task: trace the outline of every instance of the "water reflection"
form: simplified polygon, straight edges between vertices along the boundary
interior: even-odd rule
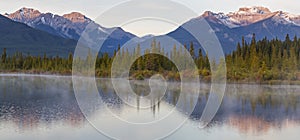
[[[0,78],[0,86],[1,91],[0,102],[0,124],[4,124],[8,122],[15,124],[16,128],[15,127],[16,131],[20,132],[33,130],[38,128],[42,125],[50,128],[57,123],[62,121],[65,123],[74,127],[78,127],[82,126],[86,122],[78,107],[76,102],[75,97],[72,93],[72,85],[69,79],[60,78],[42,77],[29,77],[7,76]],[[5,126],[1,126],[0,128],[5,129]]]
[[[184,117],[187,112],[193,112],[189,117],[187,124],[176,134],[169,139],[172,139],[181,133],[186,134],[193,138],[200,134],[202,135],[198,137],[208,136],[213,139],[216,136],[209,136],[210,131],[217,133],[223,133],[222,128],[226,127],[225,132],[238,135],[237,139],[245,137],[250,138],[268,138],[275,133],[282,134],[300,127],[300,112],[299,108],[300,94],[300,86],[284,86],[248,85],[240,84],[232,85],[228,85],[222,105],[213,121],[204,130],[196,129],[198,134],[192,135],[190,128],[196,128],[197,124],[208,98],[210,85],[204,84],[198,86],[201,86],[201,92],[199,96],[194,94],[185,93],[183,96],[183,102],[178,102],[180,94],[180,84],[175,82],[168,84],[167,92],[160,101],[160,95],[149,97],[149,102],[142,100],[149,92],[147,81],[139,82],[131,82],[132,86],[137,95],[142,95],[141,97],[132,99],[130,94],[124,95],[128,101],[136,103],[135,113],[140,114],[137,118],[130,116],[130,109],[117,95],[113,89],[111,83],[108,79],[98,79],[97,84],[100,96],[105,102],[112,112],[129,120],[134,119],[142,121],[148,120],[149,121],[154,120],[166,114],[178,103],[179,103],[175,109],[178,113],[178,117]],[[2,76],[0,79],[0,136],[4,135],[7,129],[17,132],[21,135],[26,131],[33,132],[37,131],[41,128],[45,128],[52,130],[67,127],[72,129],[65,129],[63,134],[68,135],[73,133],[71,132],[78,129],[78,136],[82,130],[82,137],[90,137],[86,135],[88,122],[86,121],[77,104],[73,91],[71,77],[56,77],[46,76],[42,77],[24,76]],[[85,106],[90,109],[91,115],[102,118],[104,122],[110,120],[102,116],[107,115],[102,106],[95,106],[91,100],[87,100]],[[151,108],[146,109],[139,107],[146,104],[153,105]],[[144,111],[150,111],[152,115],[147,117],[143,115]],[[7,138],[13,138],[14,133],[6,133]],[[91,139],[96,139],[101,136],[92,134]],[[82,86],[88,91],[89,87],[83,83]],[[197,86],[191,83],[191,91],[193,86]],[[197,108],[192,109],[195,103]],[[140,132],[139,136],[146,135]]]

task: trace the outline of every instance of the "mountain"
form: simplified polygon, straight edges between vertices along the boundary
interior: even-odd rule
[[[50,13],[42,13],[37,10],[29,8],[22,8],[14,13],[8,14],[4,14],[9,18],[15,21],[23,23],[33,28],[47,32],[51,34],[65,38],[70,39],[78,40],[85,29],[89,24],[95,26],[95,31],[90,32],[97,32],[96,36],[100,38],[103,37],[108,36],[108,38],[104,44],[104,51],[109,51],[113,49],[116,49],[119,44],[123,44],[136,36],[130,33],[126,32],[121,28],[117,27],[111,28],[106,28],[96,23],[89,18],[82,14],[77,12],[73,12],[68,14],[65,14],[61,16]]]
[[[241,41],[243,35],[246,41],[250,42],[253,34],[256,34],[256,39],[258,40],[266,37],[269,39],[277,38],[283,40],[288,33],[292,37],[295,35],[300,36],[300,16],[281,11],[272,12],[267,7],[252,6],[254,7],[247,7],[239,8],[238,11],[226,13],[216,13],[209,11],[204,12],[201,16],[191,19],[175,30],[167,34],[159,36],[153,36],[151,35],[140,38],[126,31],[119,27],[111,28],[106,28],[96,23],[81,13],[74,12],[60,16],[49,13],[42,13],[37,10],[27,8],[23,8],[13,13],[4,15],[7,17],[15,21],[23,23],[35,29],[41,30],[56,36],[71,39],[78,40],[81,34],[86,28],[89,25],[93,25],[93,30],[89,32],[94,40],[100,40],[107,36],[109,37],[105,41],[104,46],[101,51],[112,52],[116,49],[119,44],[122,45],[134,38],[135,41],[131,42],[131,45],[136,45],[136,42],[144,43],[146,42],[150,43],[154,38],[158,40],[163,39],[167,36],[171,37],[183,44],[190,44],[192,41],[197,49],[201,46],[194,37],[184,30],[183,26],[192,25],[193,22],[205,19],[212,29],[210,33],[214,32],[218,38],[222,46],[225,53],[229,53],[236,49],[237,43]],[[196,30],[201,28],[194,24],[192,28]],[[169,43],[168,46],[172,46],[175,44]]]
[[[201,16],[204,17],[210,17],[210,19],[214,19],[215,22],[218,22],[223,24],[229,27],[229,28],[233,28],[250,25],[251,24],[267,19],[271,18],[274,22],[284,24],[291,24],[295,25],[300,26],[300,16],[281,11],[271,12],[268,8],[262,7],[254,6],[252,7],[247,7],[241,8],[236,12],[231,12],[227,14],[221,13],[213,13],[209,11],[207,11]],[[213,18],[211,17],[215,17],[215,19]]]
[[[26,54],[29,53],[33,55],[38,55],[42,56],[45,52],[48,55],[53,55],[51,56],[58,55],[67,56],[69,52],[73,52],[76,45],[76,41],[71,39],[67,39],[50,34],[46,32],[35,29],[32,28],[22,23],[17,22],[13,21],[8,18],[4,16],[0,15],[0,46],[1,52],[5,47],[7,50],[7,52],[11,54],[17,52],[15,51],[21,52]]]
[[[222,46],[225,53],[229,53],[236,49],[237,43],[241,41],[243,35],[246,41],[250,42],[253,34],[256,34],[256,40],[263,39],[265,36],[269,39],[279,38],[278,39],[284,40],[288,33],[290,37],[296,36],[294,35],[300,36],[300,16],[291,14],[286,12],[280,11],[271,12],[268,8],[262,7],[252,6],[254,7],[247,7],[241,8],[235,12],[231,12],[227,14],[221,13],[214,13],[210,11],[206,11],[199,17],[197,17],[185,23],[180,27],[166,35],[170,36],[174,38],[183,44],[188,44],[192,41],[196,47],[200,47],[199,43],[186,31],[182,27],[190,24],[195,21],[205,19],[210,26],[211,26],[212,30],[217,36]],[[195,26],[194,29],[196,30],[200,27]]]
[[[91,20],[83,17],[85,19],[81,20],[77,20],[77,21],[75,19],[73,20],[77,22],[73,22],[72,21],[66,18],[56,15],[49,13],[41,13],[37,10],[26,8],[21,8],[21,9],[11,14],[6,14],[7,17],[15,21],[19,22],[24,23],[33,28],[48,32],[49,33],[66,38],[69,38],[77,40],[79,37],[79,33],[83,31],[85,27]],[[76,15],[81,17],[79,14],[73,13],[72,14],[64,15],[67,17],[72,19],[72,15]]]

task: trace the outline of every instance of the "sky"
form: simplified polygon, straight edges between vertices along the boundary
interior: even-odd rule
[[[0,0],[0,14],[11,13],[23,7],[33,8],[38,10],[43,13],[50,12],[56,14],[61,15],[75,11],[80,12],[92,19],[96,19],[100,14],[121,3],[128,1],[128,0],[68,0]],[[251,6],[263,6],[268,8],[272,11],[279,11],[279,10],[291,13],[300,15],[300,7],[299,9],[300,1],[298,0],[290,0],[286,1],[278,0],[174,0],[172,1],[177,2],[189,8],[195,12],[200,15],[205,11],[222,12],[226,13],[231,12],[237,11],[240,7]],[[143,36],[149,34],[155,34],[153,35],[163,34],[173,30],[178,26],[169,23],[158,21],[149,21],[140,21],[126,25],[122,28],[139,36]],[[142,1],[144,0],[137,0]]]

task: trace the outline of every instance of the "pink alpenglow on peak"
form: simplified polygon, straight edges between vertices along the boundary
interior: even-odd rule
[[[88,18],[84,15],[78,12],[71,12],[73,13],[65,14],[62,16],[67,19],[68,19],[73,22],[84,22],[88,20]]]
[[[287,12],[278,11],[274,12],[270,11],[268,8],[259,6],[255,6],[251,7],[247,7],[239,8],[239,10],[235,12],[231,12],[227,14],[221,13],[214,13],[209,11],[203,12],[205,13],[201,16],[207,18],[208,20],[223,24],[229,27],[229,28],[233,28],[250,25],[251,24],[270,18],[274,21],[279,23],[290,24],[300,26],[300,16],[287,13]]]
[[[41,15],[41,13],[37,10],[30,8],[26,8],[24,7],[19,10],[11,14],[7,14],[5,15],[11,19],[17,20],[26,19],[32,19],[37,17]]]

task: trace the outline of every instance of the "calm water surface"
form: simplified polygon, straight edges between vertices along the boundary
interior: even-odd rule
[[[247,139],[251,140],[255,139],[264,140],[298,139],[300,135],[300,86],[278,86],[256,85],[236,85],[232,84],[228,85],[223,102],[217,114],[213,120],[206,128],[202,129],[198,128],[201,115],[209,95],[209,85],[201,84],[201,93],[198,95],[185,93],[184,98],[184,102],[174,108],[180,94],[179,83],[168,83],[168,88],[166,94],[159,103],[148,109],[143,109],[142,106],[150,105],[154,102],[147,102],[137,98],[133,99],[129,94],[123,93],[127,100],[134,103],[138,106],[134,108],[125,104],[117,95],[114,90],[110,80],[106,79],[97,79],[97,85],[99,94],[113,114],[119,117],[124,118],[128,121],[142,122],[147,121],[152,121],[157,119],[173,110],[178,117],[187,117],[189,118],[180,129],[166,138],[171,140],[194,139],[199,139],[218,140],[223,139],[234,140]],[[72,77],[16,75],[0,75],[0,140],[26,140],[39,139],[43,140],[64,139],[80,140],[87,139],[92,140],[109,139],[98,132],[85,118],[77,104],[72,85]],[[84,107],[90,109],[89,113],[91,117],[98,118],[112,124],[105,126],[107,128],[115,126],[108,112],[103,109],[103,105],[95,106],[92,100],[85,100]],[[131,84],[133,89],[139,96],[147,96],[149,88],[145,82],[138,82],[136,81]],[[119,133],[142,139],[153,132],[163,130],[166,126],[162,125],[160,130],[142,130],[135,135],[127,134],[125,130]],[[87,95],[89,87],[83,83],[82,88],[87,90]],[[190,116],[185,114],[190,111],[194,112]],[[197,107],[193,110],[193,104]],[[153,99],[157,101],[160,99]]]

